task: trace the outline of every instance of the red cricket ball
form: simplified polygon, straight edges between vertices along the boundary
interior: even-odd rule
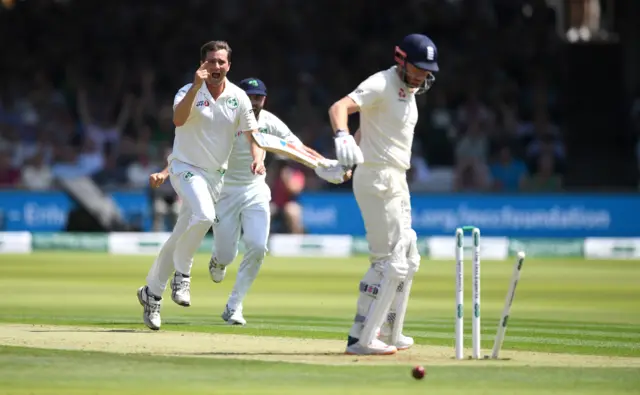
[[[426,373],[424,367],[419,365],[412,369],[412,374],[414,378],[418,380],[423,379]]]

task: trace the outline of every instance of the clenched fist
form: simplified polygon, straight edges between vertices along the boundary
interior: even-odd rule
[[[149,182],[151,187],[153,188],[157,188],[165,182],[168,177],[168,172],[164,171],[161,172],[155,173],[154,173],[149,176]]]

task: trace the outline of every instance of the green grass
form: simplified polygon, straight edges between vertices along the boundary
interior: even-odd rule
[[[63,394],[86,393],[107,394],[119,389],[124,393],[140,393],[151,385],[158,394],[177,389],[185,393],[263,394],[312,393],[385,393],[398,391],[445,394],[465,392],[500,394],[551,394],[640,393],[640,371],[629,368],[562,368],[499,366],[431,366],[424,360],[430,375],[421,383],[410,379],[407,366],[353,366],[339,367],[252,361],[138,356],[0,347],[0,394]],[[528,259],[524,266],[504,345],[504,349],[579,354],[640,357],[640,261],[593,261],[564,259]],[[268,257],[245,303],[245,316],[250,324],[243,328],[225,326],[219,317],[235,278],[236,265],[231,267],[223,284],[212,284],[206,269],[207,256],[197,256],[192,281],[192,307],[185,309],[172,304],[168,296],[163,306],[163,330],[227,333],[344,340],[355,311],[359,280],[368,265],[365,258],[337,259],[289,259]],[[29,255],[0,255],[0,322],[79,325],[142,329],[141,310],[134,293],[143,282],[154,257],[75,253],[41,253]],[[414,282],[405,332],[422,344],[453,346],[454,262],[425,260]],[[482,310],[483,348],[490,349],[509,283],[513,261],[482,261]],[[466,280],[466,317],[470,317],[470,265]],[[470,336],[470,318],[466,332]]]
[[[481,394],[637,394],[640,387],[640,376],[636,369],[566,368],[562,369],[522,367],[485,368],[459,367],[454,369],[443,367],[427,367],[427,377],[421,381],[412,380],[408,367],[398,366],[365,366],[343,367],[233,360],[209,360],[205,359],[115,355],[105,353],[34,350],[6,347],[0,349],[0,392],[9,395],[44,394],[130,394],[151,393],[156,395],[181,393],[190,394],[321,394],[413,394],[436,393],[441,395],[466,393]]]

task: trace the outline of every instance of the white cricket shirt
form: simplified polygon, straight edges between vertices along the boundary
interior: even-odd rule
[[[397,75],[396,65],[388,69],[372,75],[364,81],[352,92],[348,96],[354,100],[360,107],[360,121],[361,139],[359,145],[363,153],[364,164],[370,164],[390,166],[406,170],[410,169],[411,150],[415,127],[418,117],[415,95]]]
[[[189,116],[185,124],[176,128],[172,154],[168,157],[169,162],[175,159],[210,172],[218,171],[224,173],[237,131],[257,130],[258,127],[249,98],[242,89],[225,79],[225,89],[216,101],[210,93],[205,84],[199,89]],[[192,84],[187,84],[179,90],[174,99],[174,110],[179,102],[183,99]]]
[[[235,141],[229,160],[228,167],[224,179],[224,185],[248,185],[265,181],[266,174],[261,175],[253,174],[250,170],[250,166],[253,160],[250,149],[250,145],[242,130],[236,132]],[[284,139],[290,143],[297,145],[302,145],[301,141],[294,135],[284,122],[275,115],[266,110],[262,109],[259,114],[258,119],[258,128],[259,132],[274,135]]]

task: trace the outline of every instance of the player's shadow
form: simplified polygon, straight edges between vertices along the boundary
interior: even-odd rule
[[[319,357],[323,356],[327,357],[344,356],[348,356],[343,352],[287,352],[275,351],[273,352],[210,352],[188,353],[181,353],[181,355],[188,356],[227,356],[231,357],[236,356],[314,356]]]
[[[139,326],[142,324],[141,320],[129,321],[107,322],[109,321],[92,323],[92,325],[103,326],[117,327],[118,326]],[[185,321],[173,321],[169,322],[163,322],[162,325],[165,326],[186,326],[193,325],[192,323]]]
[[[58,329],[36,330],[29,330],[29,332],[38,333],[56,332],[65,333],[63,332],[72,333],[92,333],[90,332],[97,333],[147,333],[148,331],[132,329],[94,329],[88,328],[86,329]]]

